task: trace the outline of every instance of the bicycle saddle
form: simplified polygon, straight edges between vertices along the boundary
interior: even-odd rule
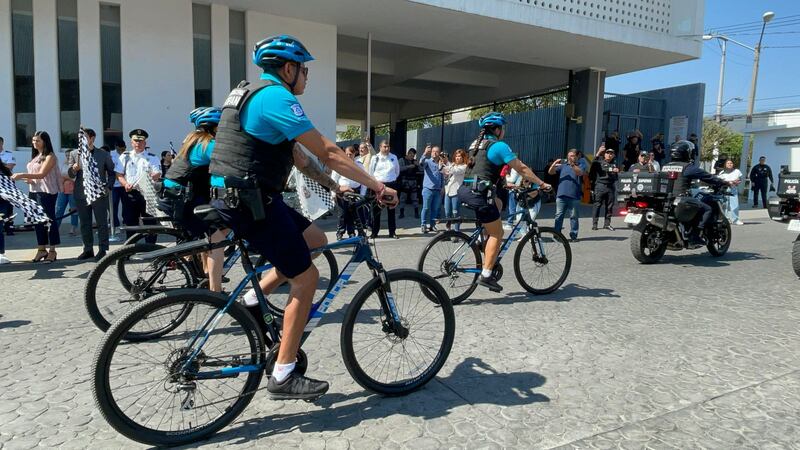
[[[225,227],[225,222],[219,213],[217,209],[208,204],[198,205],[200,206],[195,207],[193,211],[197,218],[198,218],[210,226]]]

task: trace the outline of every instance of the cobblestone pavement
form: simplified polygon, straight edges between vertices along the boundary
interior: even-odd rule
[[[311,359],[308,374],[332,382],[330,393],[315,403],[270,401],[262,390],[238,421],[198,446],[248,448],[487,448],[800,448],[800,308],[796,291],[799,284],[790,267],[790,248],[795,236],[757,211],[750,211],[743,227],[735,227],[733,244],[727,256],[714,260],[705,252],[669,253],[660,265],[639,266],[630,254],[627,230],[590,232],[590,221],[582,219],[582,241],[573,245],[573,269],[563,288],[551,295],[534,298],[523,293],[507,266],[502,296],[478,288],[473,298],[456,307],[457,335],[449,360],[435,381],[409,397],[383,398],[364,391],[349,376],[341,360],[338,335],[345,302],[370,275],[364,267],[305,346]],[[44,447],[112,449],[142,447],[118,435],[100,416],[91,399],[89,364],[101,334],[90,324],[83,307],[82,292],[91,264],[67,260],[48,267],[18,263],[0,268],[0,448],[9,449]],[[406,218],[402,240],[379,240],[379,252],[387,268],[409,267],[417,259],[426,239],[414,234],[416,224]],[[12,259],[21,260],[28,252],[10,251]],[[64,249],[61,255],[77,254],[78,248]],[[340,267],[348,256],[339,255]]]

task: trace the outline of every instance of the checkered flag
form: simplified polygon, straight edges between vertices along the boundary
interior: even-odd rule
[[[78,133],[79,144],[78,155],[83,173],[83,183],[84,193],[87,204],[91,204],[96,200],[102,197],[105,193],[105,186],[100,178],[97,165],[95,159],[91,156],[91,152],[88,147],[88,138],[83,128],[81,128]]]
[[[135,187],[142,195],[146,204],[146,212],[150,215],[156,218],[168,216],[167,214],[158,208],[158,196],[156,187],[151,177],[147,174],[143,174],[137,179]]]
[[[42,207],[33,200],[29,198],[20,190],[16,186],[14,182],[7,176],[0,174],[0,197],[23,211],[27,223],[34,223],[49,222],[50,220],[46,215]]]
[[[296,169],[293,169],[293,177],[298,198],[301,208],[301,213],[311,221],[315,220],[334,208],[335,204],[329,190],[325,188],[315,181],[305,176]]]

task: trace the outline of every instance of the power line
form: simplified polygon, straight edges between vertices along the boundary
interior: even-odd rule
[[[800,45],[789,45],[785,46],[765,46],[762,48],[768,48],[783,49],[796,48],[800,48]]]
[[[763,20],[758,21],[754,21],[731,25],[715,27],[708,27],[708,29],[713,30],[729,30],[743,28],[760,28],[763,24]],[[797,14],[788,16],[781,17],[772,21],[773,24],[778,24],[792,21],[799,20],[795,18],[800,18],[800,14]]]

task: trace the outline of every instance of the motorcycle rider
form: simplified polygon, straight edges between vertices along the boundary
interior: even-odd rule
[[[681,140],[672,144],[670,151],[671,161],[662,167],[663,173],[677,172],[678,176],[674,181],[672,192],[676,197],[686,197],[690,196],[691,181],[696,180],[716,186],[730,184],[700,168],[697,164],[690,161],[694,150],[694,144],[686,140]],[[692,230],[689,240],[690,245],[704,245],[701,235],[701,230],[708,230],[715,219],[712,206],[714,199],[707,195],[701,195],[699,199],[701,203],[701,219],[697,227]]]

